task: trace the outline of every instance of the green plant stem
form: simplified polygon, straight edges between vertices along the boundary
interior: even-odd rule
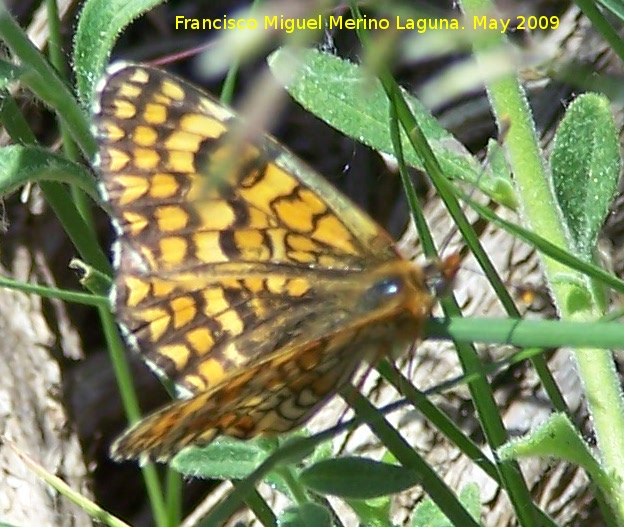
[[[394,527],[395,524],[392,523],[389,518],[389,512],[384,508],[371,506],[366,500],[356,500],[352,499],[350,500],[345,500],[348,504],[356,513],[359,519],[364,520],[367,527]]]
[[[506,142],[509,159],[520,196],[519,197],[526,220],[532,230],[539,233],[556,246],[567,247],[566,240],[548,184],[548,178],[525,94],[515,78],[505,76],[488,83],[487,90],[499,127],[507,122],[511,123]],[[587,348],[574,351],[579,373],[584,385],[604,468],[612,477],[613,487],[602,490],[619,517],[619,522],[624,524],[624,408],[621,390],[610,353],[599,349]],[[587,305],[583,311],[571,312],[569,304],[570,300],[578,291],[576,284],[585,282],[584,277],[551,258],[543,256],[542,260],[547,278],[563,319],[588,320],[599,318],[601,314],[595,305]],[[462,0],[461,5],[464,12],[468,17],[494,11],[494,5],[489,0]],[[494,31],[488,31],[488,38],[478,44],[476,51],[477,61],[494,45],[505,45],[503,37]]]
[[[278,527],[279,524],[276,516],[271,508],[257,490],[253,489],[245,498],[245,502],[262,526],[267,527]],[[209,523],[201,523],[199,527],[208,527]],[[233,481],[233,485],[236,486],[237,482]]]
[[[48,54],[50,58],[50,61],[60,75],[66,78],[66,65],[65,58],[62,52],[62,47],[60,33],[60,22],[56,0],[46,0],[47,17],[49,30]],[[72,196],[76,207],[91,232],[95,233],[95,227],[91,210],[91,203],[86,197],[82,190],[75,186],[71,186],[71,190]],[[64,151],[67,157],[73,161],[79,160],[79,153],[74,142],[71,137],[70,130],[63,119],[58,118],[59,127]]]
[[[302,505],[311,502],[303,486],[299,482],[288,465],[276,467],[275,471],[279,474],[288,488],[297,504]]]
[[[111,356],[111,361],[119,387],[123,405],[126,413],[132,422],[137,422],[140,418],[141,414],[128,362],[124,354],[124,347],[122,343],[114,320],[108,308],[99,308],[98,310],[107,343],[107,347]],[[155,522],[158,527],[169,527],[174,524],[169,524],[167,512],[163,498],[163,494],[156,468],[152,463],[142,467],[143,475]]]
[[[167,525],[172,527],[180,525],[182,517],[182,481],[181,476],[179,473],[168,467],[165,478],[165,491],[166,489],[165,500],[167,513]]]
[[[92,294],[75,291],[62,290],[36,284],[25,283],[21,281],[12,280],[11,278],[0,277],[0,287],[18,290],[27,293],[31,293],[46,298],[55,298],[66,302],[70,302],[97,307],[108,307],[109,303],[107,298],[103,296],[97,296]]]

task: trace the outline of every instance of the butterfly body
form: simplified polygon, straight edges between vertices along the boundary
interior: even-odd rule
[[[117,233],[113,309],[130,342],[158,372],[173,379],[186,399],[175,401],[135,425],[112,446],[114,458],[145,457],[164,461],[185,446],[207,444],[220,434],[243,438],[289,431],[302,423],[351,378],[363,360],[374,363],[394,349],[419,337],[434,300],[427,271],[401,258],[390,236],[296,157],[267,136],[241,138],[242,125],[232,112],[203,92],[158,69],[128,64],[112,66],[99,88],[94,111],[103,195],[108,203]]]

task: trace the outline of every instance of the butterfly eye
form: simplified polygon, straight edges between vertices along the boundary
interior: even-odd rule
[[[402,290],[404,285],[401,279],[397,277],[392,277],[390,278],[385,278],[375,283],[365,291],[360,300],[359,304],[359,308],[363,310],[369,310],[378,308],[398,295]]]

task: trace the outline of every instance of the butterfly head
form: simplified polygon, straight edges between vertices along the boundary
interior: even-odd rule
[[[404,260],[398,260],[387,263],[374,271],[374,276],[365,281],[366,285],[357,298],[357,306],[360,311],[370,313],[375,312],[378,317],[385,313],[393,315],[402,312],[408,314],[411,318],[423,321],[429,314],[435,300],[450,290],[459,266],[460,259],[458,255],[453,255],[443,260],[430,263],[425,266],[419,266]]]
[[[442,260],[435,260],[428,263],[423,268],[426,283],[429,290],[436,298],[444,297],[453,287],[456,275],[459,269],[461,261],[461,255],[458,253],[454,253]]]

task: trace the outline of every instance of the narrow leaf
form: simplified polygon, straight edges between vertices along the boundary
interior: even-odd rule
[[[52,181],[63,182],[75,185],[87,192],[94,200],[99,201],[99,196],[95,184],[95,180],[92,174],[81,165],[70,161],[65,157],[51,153],[45,149],[29,146],[13,145],[0,148],[0,195],[9,194],[25,184],[43,181]]]

